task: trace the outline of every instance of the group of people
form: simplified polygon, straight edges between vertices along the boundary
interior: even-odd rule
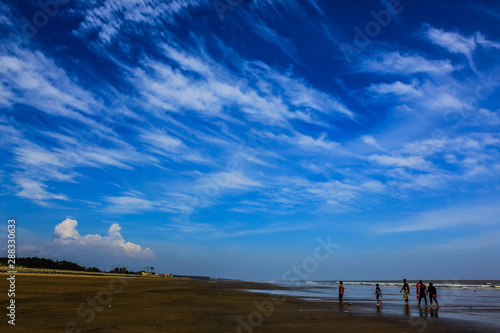
[[[430,281],[428,289],[421,279],[416,285],[418,305],[419,307],[423,298],[425,302],[425,307],[427,307],[427,295],[429,295],[430,305],[433,306],[433,302],[435,302],[437,307],[439,306],[437,299],[437,292],[435,286]],[[404,291],[404,295],[405,305],[409,305],[408,295],[410,294],[410,287],[406,280],[407,279],[403,279],[403,285],[400,291],[400,293]],[[343,281],[339,281],[339,300],[340,304],[343,304],[343,296],[346,288],[343,285]],[[377,306],[383,303],[380,299],[382,296],[382,292],[378,284],[376,284],[375,294],[377,302]]]
[[[423,298],[425,302],[425,307],[427,307],[427,295],[429,295],[430,305],[433,306],[433,302],[435,302],[437,307],[439,306],[437,299],[437,292],[435,287],[431,281],[428,288],[420,279],[416,285],[416,289],[418,304],[419,307]],[[409,305],[408,296],[410,293],[410,289],[409,285],[405,279],[403,279],[403,286],[400,292],[404,291],[404,295],[405,305]]]

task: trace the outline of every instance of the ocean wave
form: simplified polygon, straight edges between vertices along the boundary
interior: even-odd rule
[[[500,287],[500,281],[493,281],[469,280],[471,281],[463,280],[451,280],[447,281],[443,280],[430,280],[438,288],[456,289],[471,290],[475,289],[482,290],[498,290]],[[402,286],[402,281],[344,281],[344,285],[363,286],[374,286],[377,284],[390,287],[398,286]],[[301,283],[313,286],[319,285],[326,286],[331,286],[333,287],[338,285],[339,281],[311,280],[301,281],[285,281],[288,283]],[[414,288],[417,282],[418,281],[413,280],[408,282],[411,288]],[[428,280],[423,282],[428,286],[429,280]]]

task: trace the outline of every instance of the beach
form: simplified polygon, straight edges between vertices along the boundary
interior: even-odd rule
[[[285,286],[277,284],[224,280],[201,280],[182,278],[136,277],[118,276],[94,276],[31,274],[17,274],[16,279],[16,326],[8,325],[5,318],[0,326],[3,332],[300,332],[497,332],[499,327],[478,322],[442,317],[421,316],[413,307],[406,315],[402,303],[400,312],[387,311],[367,301],[352,302],[352,305],[339,305],[334,298],[298,296],[303,286]],[[2,304],[6,304],[6,293],[1,293]],[[0,274],[4,281],[8,274]]]

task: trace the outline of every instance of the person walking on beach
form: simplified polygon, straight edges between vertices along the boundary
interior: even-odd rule
[[[404,295],[405,305],[407,305],[409,304],[408,297],[409,293],[410,295],[410,289],[409,285],[406,280],[407,279],[403,279],[403,286],[401,290],[400,289],[400,294],[404,289]]]
[[[340,281],[339,284],[339,303],[340,305],[344,304],[342,302],[345,289],[345,287],[343,285],[343,281]]]
[[[421,279],[418,284],[419,286],[419,298],[418,305],[419,307],[422,299],[422,297],[425,301],[425,307],[427,307],[427,299],[426,294],[428,293],[425,283],[424,285]]]
[[[419,301],[420,295],[420,282],[421,281],[417,282],[416,287],[416,295],[417,301]]]
[[[428,292],[430,304],[431,307],[433,307],[433,300],[434,300],[437,306],[438,308],[439,306],[437,299],[437,292],[435,286],[434,287],[433,283],[429,283]]]
[[[380,288],[378,283],[377,285],[376,283],[376,289],[375,294],[377,301],[377,306],[378,306],[384,302],[381,302],[383,301],[379,300],[379,297],[382,297],[382,293]],[[380,304],[378,303],[380,302]]]

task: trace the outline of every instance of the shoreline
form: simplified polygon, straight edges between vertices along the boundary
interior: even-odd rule
[[[377,309],[371,303],[357,302],[352,305],[339,306],[336,300],[327,301],[279,294],[275,291],[293,291],[293,287],[278,286],[271,283],[234,280],[201,280],[182,278],[159,278],[143,277],[31,274],[17,273],[16,278],[16,326],[22,327],[23,332],[76,332],[80,331],[125,332],[175,332],[332,332],[354,332],[358,331],[389,332],[415,331],[424,328],[426,332],[479,332],[496,332],[497,328],[466,321],[437,317],[419,317],[414,310],[409,315],[385,312],[383,306]],[[0,278],[4,279],[7,274],[1,273]],[[1,295],[0,300],[4,301],[5,295]]]

